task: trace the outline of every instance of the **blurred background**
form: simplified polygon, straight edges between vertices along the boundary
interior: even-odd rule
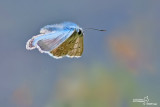
[[[142,107],[143,103],[133,103],[132,99],[142,99],[147,96],[148,96],[150,103],[156,103],[160,105],[160,55],[160,41],[159,43],[160,37],[160,0],[99,0],[95,1],[91,0],[24,0],[0,0],[0,71],[0,107]],[[81,28],[89,27],[101,29],[107,29],[107,32],[101,32],[89,30],[85,32],[84,39],[84,52],[81,58],[70,58],[54,59],[46,54],[41,54],[38,50],[28,51],[25,49],[26,41],[33,36],[39,34],[39,30],[44,26],[50,24],[60,23],[65,21],[71,21],[77,23]]]

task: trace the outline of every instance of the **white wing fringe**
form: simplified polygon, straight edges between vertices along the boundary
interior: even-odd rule
[[[36,48],[37,47],[32,44],[35,38],[39,36],[42,36],[44,34],[40,34],[35,36],[34,36],[30,39],[27,41],[26,46],[27,51],[28,50],[32,50]]]

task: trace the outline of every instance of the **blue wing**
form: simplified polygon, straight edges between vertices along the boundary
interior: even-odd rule
[[[72,35],[75,30],[76,29],[70,28],[66,28],[64,29],[65,28],[61,29],[54,30],[50,32],[42,34],[35,36],[27,42],[26,48],[30,50],[36,48],[38,48],[40,52],[44,52],[47,53],[52,50],[59,46],[61,44],[68,38]]]
[[[57,24],[50,25],[44,26],[45,27],[41,28],[40,33],[44,34],[47,33],[60,30],[67,29],[65,28],[71,29],[75,29],[79,27],[77,24],[70,22],[63,22],[65,23]]]

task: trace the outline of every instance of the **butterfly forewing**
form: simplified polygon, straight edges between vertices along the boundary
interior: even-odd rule
[[[75,41],[72,49],[70,51],[69,49],[68,56],[71,57],[80,57],[82,55],[83,51],[83,36],[78,36]]]
[[[67,55],[69,57],[78,57],[82,55],[83,49],[83,35],[79,36],[81,35],[78,35],[75,31],[68,39],[55,49],[50,52],[52,55],[58,58],[60,58]]]

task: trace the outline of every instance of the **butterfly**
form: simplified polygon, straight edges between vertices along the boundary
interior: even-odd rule
[[[42,53],[46,53],[53,57],[54,58],[59,59],[57,58],[61,58],[65,56],[70,57],[70,58],[77,57],[77,58],[81,56],[83,52],[83,39],[84,33],[82,29],[77,24],[70,22],[63,22],[65,23],[49,25],[45,26],[40,30],[40,34],[37,35],[32,37],[32,38],[28,40],[26,44],[26,48],[27,50],[31,50],[36,48]]]

